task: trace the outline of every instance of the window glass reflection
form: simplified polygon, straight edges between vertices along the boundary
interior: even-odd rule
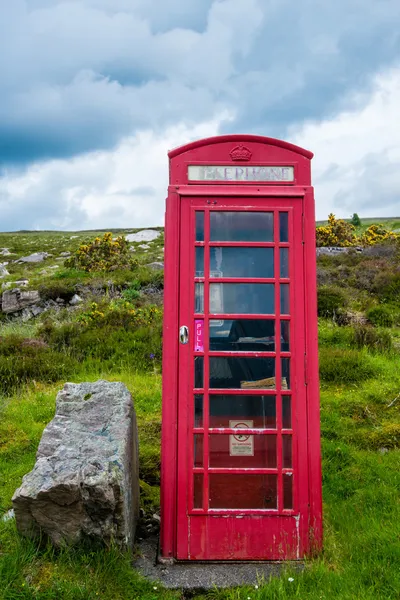
[[[274,248],[236,247],[220,247],[212,246],[210,249],[210,277],[237,277],[260,278],[274,278]]]
[[[257,509],[277,509],[277,476],[273,474],[253,474],[209,473],[209,508],[214,509],[248,509],[252,508]]]
[[[204,364],[204,360],[202,356],[196,356],[194,359],[194,387],[197,388],[203,388],[204,386],[204,370],[203,366]]]
[[[210,350],[219,351],[260,351],[271,352],[275,350],[275,321],[271,319],[250,319],[220,320],[210,319]]]
[[[223,313],[242,314],[274,314],[274,284],[236,283],[210,283],[210,312],[213,314]]]
[[[196,214],[196,241],[204,241],[204,212],[202,211],[196,211],[195,216]]]
[[[233,212],[212,211],[210,214],[210,241],[235,241],[266,242],[273,241],[273,213],[248,211],[244,212],[235,211]]]
[[[200,314],[204,313],[204,283],[199,282],[201,283],[195,283],[195,307],[194,309],[195,313]]]
[[[198,277],[204,277],[204,247],[202,246],[196,246],[195,249],[195,276]]]
[[[194,440],[194,450],[193,454],[194,458],[194,467],[203,467],[203,434],[194,434],[193,438]]]
[[[210,371],[210,388],[217,388],[252,389],[276,389],[275,374],[275,358],[235,357],[209,357]]]
[[[288,278],[289,276],[289,248],[280,248],[280,277],[283,278]]]
[[[284,284],[280,284],[281,300],[280,306],[281,312],[282,315],[286,315],[290,314],[290,303],[289,284],[283,283]]]
[[[231,395],[224,394],[220,395],[210,395],[209,418],[209,424],[211,428],[231,427],[230,422],[233,418],[237,423],[234,427],[241,428],[247,428],[246,422],[251,421],[251,427],[261,429],[276,428],[276,397],[267,395]]]
[[[282,383],[282,389],[290,389],[290,358],[282,358],[281,361]]]
[[[281,323],[281,350],[284,351],[289,351],[290,349],[290,321],[286,321],[282,320]]]
[[[199,428],[203,427],[203,397],[202,393],[194,396],[194,427]]]
[[[193,506],[195,508],[202,508],[203,502],[203,474],[201,473],[195,473],[194,476],[194,488],[193,493],[194,491]]]
[[[286,474],[283,474],[283,509],[293,509],[293,475],[290,473]]]
[[[288,213],[286,212],[281,212],[279,213],[280,233],[280,242],[288,242]]]
[[[282,427],[285,429],[291,429],[292,424],[291,413],[291,397],[289,396],[282,396]]]
[[[247,435],[242,429],[236,434],[209,434],[209,466],[212,468],[276,468],[277,464],[277,436],[274,434]],[[231,421],[231,426],[236,428],[236,420]]]
[[[283,466],[283,468],[292,468],[292,436],[290,435],[283,435],[282,438]]]

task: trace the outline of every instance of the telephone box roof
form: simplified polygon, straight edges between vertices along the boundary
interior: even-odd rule
[[[313,153],[305,149],[293,144],[277,139],[263,136],[248,134],[231,134],[227,135],[215,136],[198,140],[173,149],[168,152],[169,158],[173,158],[188,151],[204,146],[226,142],[252,142],[265,144],[286,149],[299,154],[309,159],[313,158]]]

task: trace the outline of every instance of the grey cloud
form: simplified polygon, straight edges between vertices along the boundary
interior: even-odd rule
[[[184,0],[87,0],[77,1],[35,0],[15,0],[0,4],[0,52],[5,58],[0,85],[0,161],[10,164],[78,154],[89,150],[113,147],[123,136],[143,127],[162,128],[176,121],[194,124],[224,108],[236,113],[235,120],[226,125],[225,131],[245,131],[284,136],[289,126],[312,116],[318,118],[342,109],[342,98],[349,89],[367,87],[373,73],[399,56],[399,37],[394,24],[400,13],[398,0],[375,1],[339,0],[335,3],[317,3],[313,0],[272,0],[267,3],[260,0],[197,0],[191,3]]]

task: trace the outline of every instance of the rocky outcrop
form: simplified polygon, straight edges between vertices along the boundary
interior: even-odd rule
[[[4,291],[2,295],[2,311],[7,314],[22,311],[27,308],[37,304],[40,300],[40,296],[38,291],[23,291],[19,288],[15,288],[13,289]]]
[[[114,540],[120,546],[132,547],[138,514],[139,499],[137,427],[131,394],[123,383],[98,381],[94,383],[67,383],[57,396],[56,415],[45,429],[38,450],[36,463],[32,471],[23,478],[21,487],[17,489],[12,499],[18,531],[25,536],[34,537],[45,534],[55,545],[73,544],[85,539],[100,540],[107,544]]]
[[[317,247],[316,250],[317,256],[322,255],[328,254],[329,255],[334,255],[346,253],[353,251],[359,253],[363,252],[363,248],[361,247]]]
[[[152,241],[156,239],[160,236],[160,232],[155,230],[142,230],[138,232],[133,234],[129,234],[125,236],[127,241],[130,242],[148,242]]]
[[[7,272],[6,265],[9,263],[0,263],[0,278],[10,275],[9,274],[8,270]]]
[[[20,263],[38,263],[42,262],[51,255],[45,252],[37,252],[25,257],[22,257],[15,261],[15,262]]]

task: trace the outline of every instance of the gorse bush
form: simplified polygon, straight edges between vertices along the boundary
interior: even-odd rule
[[[355,232],[355,225],[359,226],[360,222],[358,215],[354,214],[350,223],[342,219],[337,219],[332,212],[328,217],[328,225],[316,227],[316,242],[319,247],[335,246],[339,247],[366,246],[372,246],[376,244],[381,244],[390,241],[396,241],[400,238],[396,233],[388,230],[380,224],[373,224],[366,229],[359,238]],[[353,221],[357,221],[358,225]]]
[[[353,350],[321,348],[319,356],[320,376],[323,381],[334,383],[358,383],[377,375],[378,371],[368,355],[360,351]]]
[[[343,310],[347,303],[344,293],[340,289],[328,286],[326,287],[321,287],[318,291],[317,304],[319,317],[333,318],[339,314]]]
[[[124,236],[120,236],[113,240],[112,233],[105,233],[102,238],[97,237],[92,241],[85,244],[81,244],[73,256],[65,261],[65,266],[69,268],[73,268],[89,272],[104,271],[112,271],[118,269],[129,269],[134,270],[137,266],[137,261],[131,257],[129,249],[129,244]]]
[[[372,324],[376,326],[389,327],[393,326],[394,322],[394,318],[392,314],[388,308],[384,306],[377,306],[368,310],[366,314],[367,318]]]

